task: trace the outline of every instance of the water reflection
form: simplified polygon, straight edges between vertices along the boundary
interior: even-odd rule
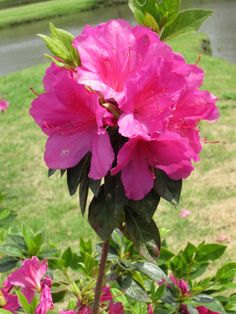
[[[48,32],[48,21],[44,21],[31,24],[20,26],[10,29],[0,31],[0,75],[2,75],[46,61],[42,54],[46,51],[43,43],[35,34]],[[182,2],[184,8],[198,7],[199,8],[209,8],[214,10],[214,14],[203,26],[201,30],[207,33],[211,40],[214,55],[223,57],[228,60],[236,63],[236,22],[235,18],[236,4],[236,0],[186,0]],[[75,16],[62,18],[55,18],[51,20],[59,27],[66,29],[74,34],[78,34],[81,28],[85,24],[95,24],[113,18],[123,18],[131,20],[131,14],[126,5],[117,5],[116,7],[96,10],[97,11],[86,12]]]

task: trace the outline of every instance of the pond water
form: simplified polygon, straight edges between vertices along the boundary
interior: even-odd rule
[[[47,61],[43,54],[47,51],[42,41],[36,34],[48,32],[48,21],[43,21],[24,25],[0,31],[0,76]],[[222,57],[236,64],[236,21],[235,17],[236,9],[236,0],[183,0],[183,8],[206,8],[211,9],[215,12],[204,24],[200,30],[204,32],[210,37],[212,47],[213,55]],[[71,16],[63,18],[55,18],[51,21],[58,27],[63,28],[74,34],[78,34],[84,24],[95,24],[113,18],[125,18],[131,21],[132,17],[127,5],[116,5],[118,6],[81,13],[75,16]]]

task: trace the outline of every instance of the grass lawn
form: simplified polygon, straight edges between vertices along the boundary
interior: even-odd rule
[[[0,10],[0,29],[7,27],[40,20],[47,19],[57,16],[65,16],[73,13],[79,12],[90,9],[98,5],[102,1],[98,0],[51,0],[48,1],[36,3]]]
[[[8,99],[11,104],[9,110],[4,114],[0,115],[1,152],[0,157],[0,191],[6,195],[5,206],[17,210],[19,223],[24,221],[34,228],[45,228],[49,239],[60,243],[61,246],[76,245],[79,237],[95,237],[86,220],[81,218],[78,202],[78,196],[70,198],[67,192],[65,178],[59,179],[57,175],[49,179],[47,177],[47,170],[43,160],[43,154],[45,138],[42,133],[34,123],[28,113],[30,103],[34,96],[29,90],[31,86],[38,92],[42,92],[42,85],[41,80],[46,66],[37,66],[35,67],[0,78],[0,95]],[[236,213],[235,209],[236,199],[236,137],[235,130],[236,108],[236,66],[222,60],[203,55],[200,64],[206,70],[206,78],[205,87],[213,92],[219,99],[218,103],[221,113],[221,119],[215,124],[202,124],[202,134],[213,141],[220,141],[219,144],[206,144],[202,156],[202,161],[196,167],[196,171],[184,184],[183,195],[180,206],[176,209],[165,202],[161,202],[156,218],[160,227],[165,228],[165,232],[168,242],[175,251],[186,244],[188,240],[198,243],[204,240],[215,241],[219,235],[224,234],[231,238],[227,255],[236,260],[236,252],[234,248],[236,243],[235,227],[236,223]],[[200,41],[203,35],[202,34],[183,36],[170,42],[175,49],[183,53],[189,62],[194,63],[200,52]],[[186,220],[179,218],[179,211],[184,208],[192,211],[192,215]]]

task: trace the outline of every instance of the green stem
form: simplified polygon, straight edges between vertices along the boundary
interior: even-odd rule
[[[102,292],[103,280],[105,272],[106,263],[108,254],[109,244],[109,240],[108,240],[104,242],[102,248],[102,252],[100,261],[99,270],[98,276],[96,284],[94,301],[93,303],[93,307],[92,314],[98,314],[100,301],[100,297]]]

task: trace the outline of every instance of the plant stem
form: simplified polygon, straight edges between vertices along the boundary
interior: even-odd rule
[[[103,280],[104,275],[105,271],[106,262],[108,253],[109,245],[109,240],[103,242],[102,251],[99,268],[98,278],[97,279],[95,291],[95,295],[94,299],[93,306],[92,314],[98,314],[99,308],[100,298],[102,290]]]

